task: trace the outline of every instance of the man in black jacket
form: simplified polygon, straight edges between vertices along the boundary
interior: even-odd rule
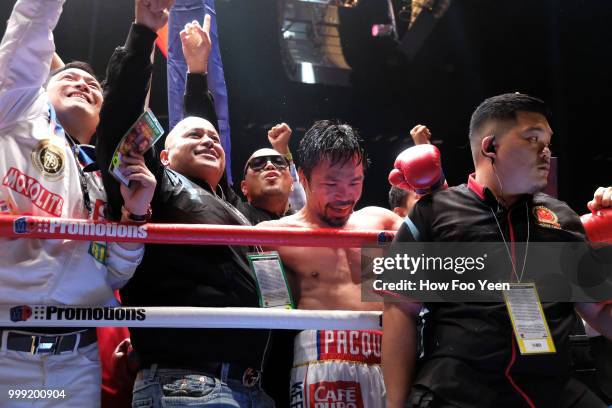
[[[137,405],[146,401],[156,407],[168,404],[175,406],[210,403],[216,406],[273,406],[273,402],[260,388],[261,371],[270,337],[270,330],[180,329],[134,329],[130,330],[133,345],[142,362],[134,388],[133,403]],[[189,116],[178,124],[166,138],[165,147],[158,158],[154,151],[147,154],[147,164],[157,179],[158,185],[152,204],[152,222],[234,225],[250,225],[245,217],[229,203],[235,199],[224,174],[225,158],[214,123],[216,119],[212,103],[202,105],[201,100],[210,96],[193,90],[206,90],[206,64],[188,73],[185,106],[187,115],[199,114],[212,120]],[[144,258],[134,277],[121,293],[125,305],[221,307],[258,307],[256,283],[245,260],[246,247],[216,246],[147,245]],[[120,138],[142,111],[150,79],[151,65],[149,58],[156,34],[145,27],[134,25],[125,46],[116,50],[108,67],[106,92],[107,104],[101,115],[113,114],[122,117],[105,128],[99,130],[98,159],[102,168],[107,170],[112,153]],[[109,200],[115,210],[122,204],[116,198],[117,183],[105,173],[105,185],[109,193]],[[188,41],[189,30],[183,40]]]

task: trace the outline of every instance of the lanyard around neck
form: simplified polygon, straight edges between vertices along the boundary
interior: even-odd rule
[[[88,211],[88,215],[92,215],[92,206],[86,176],[80,163],[79,156],[79,147],[75,140],[68,134],[58,122],[55,110],[49,102],[49,122],[50,130],[54,135],[59,136],[63,134],[70,145],[70,149],[76,162],[82,196],[85,207]]]
[[[526,216],[527,228],[527,236],[525,248],[525,253],[521,272],[520,276],[517,274],[515,262],[510,252],[509,246],[505,239],[501,226],[492,208],[490,206],[489,208],[495,221],[503,241],[512,266],[513,273],[516,278],[518,283],[521,283],[523,276],[525,268],[528,252],[528,248],[530,236],[529,214],[527,201],[525,203]]]

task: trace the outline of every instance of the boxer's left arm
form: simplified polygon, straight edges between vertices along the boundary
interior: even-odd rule
[[[576,303],[575,308],[582,318],[592,327],[607,338],[612,340],[612,304],[610,300],[606,302],[588,303]]]
[[[399,230],[402,225],[404,220],[400,216],[389,210],[385,208],[374,206],[366,207],[360,210],[360,214],[369,219],[377,220],[378,222],[377,229],[388,231],[395,231]]]

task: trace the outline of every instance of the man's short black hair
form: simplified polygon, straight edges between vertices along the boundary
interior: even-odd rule
[[[404,208],[406,204],[408,196],[408,192],[398,187],[392,186],[389,191],[388,197],[389,201],[390,209],[392,210],[397,207]]]
[[[86,62],[80,61],[73,61],[68,63],[63,66],[52,71],[48,77],[45,86],[45,88],[51,78],[63,71],[70,69],[78,69],[86,72],[92,76],[101,84],[102,81],[97,77],[94,70],[91,65]]]
[[[550,116],[550,112],[543,101],[537,98],[516,92],[518,93],[508,93],[495,96],[484,100],[475,110],[471,116],[469,134],[470,142],[476,139],[481,128],[486,122],[491,120],[506,121],[515,121],[517,112],[529,112],[540,113],[549,120]]]
[[[362,140],[354,128],[337,120],[321,120],[314,123],[314,125],[306,132],[299,145],[297,159],[297,164],[302,170],[306,178],[309,179],[313,169],[319,164],[326,159],[330,160],[331,165],[344,164],[356,158],[358,159],[358,163],[363,165],[365,171],[369,163],[367,158],[367,154],[361,144]]]

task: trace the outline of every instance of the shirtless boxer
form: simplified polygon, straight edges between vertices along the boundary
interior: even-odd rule
[[[332,121],[317,121],[301,140],[298,152],[299,175],[306,193],[306,205],[296,214],[277,220],[258,224],[267,227],[333,228],[367,230],[398,230],[403,220],[391,211],[377,207],[366,207],[354,213],[354,208],[362,193],[367,157],[354,130],[348,125]],[[312,407],[321,402],[337,402],[353,403],[357,406],[379,408],[384,406],[385,391],[380,366],[381,331],[314,331],[302,331],[296,338],[291,384],[291,407]],[[279,247],[278,251],[288,272],[288,278],[299,309],[322,310],[349,310],[366,311],[381,310],[381,303],[361,301],[360,277],[361,273],[360,248],[323,248]]]

